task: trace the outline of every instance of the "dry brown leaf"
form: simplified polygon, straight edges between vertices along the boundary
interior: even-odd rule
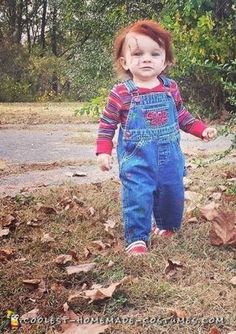
[[[104,333],[104,331],[110,326],[106,325],[95,324],[83,325],[77,325],[72,323],[69,326],[62,334],[97,334]]]
[[[37,211],[41,212],[48,215],[49,214],[57,214],[57,211],[52,207],[47,207],[42,205],[42,203],[37,203],[36,210],[37,208]]]
[[[183,265],[178,261],[174,261],[169,259],[167,260],[168,262],[166,266],[164,271],[165,275],[169,276],[173,276],[177,271],[178,268],[183,268]]]
[[[6,227],[10,227],[16,223],[17,221],[16,217],[13,216],[9,214],[10,215],[8,215],[5,217],[3,222],[1,222],[2,226]]]
[[[177,318],[183,318],[187,317],[187,315],[186,311],[178,309],[171,309],[170,312],[170,314]]]
[[[84,292],[86,297],[91,299],[90,300],[89,303],[92,303],[93,301],[102,300],[108,298],[110,298],[113,294],[116,289],[120,284],[118,281],[117,283],[113,283],[107,288],[101,288],[89,290],[85,290]]]
[[[111,267],[114,265],[114,262],[110,260],[107,266],[110,268]]]
[[[46,233],[46,235],[45,233],[41,239],[42,244],[43,243],[48,243],[53,242],[56,240],[50,236],[50,235]]]
[[[89,303],[92,303],[93,301],[102,300],[108,298],[110,298],[113,294],[117,287],[121,285],[131,281],[132,279],[132,277],[131,276],[127,276],[118,282],[114,283],[112,283],[109,287],[105,288],[101,288],[86,290],[84,292],[84,296],[91,299]]]
[[[77,262],[78,260],[78,256],[76,252],[72,250],[71,250],[67,253],[72,256],[72,258],[76,260]]]
[[[116,222],[112,220],[108,219],[104,225],[105,227],[105,231],[106,229],[107,228],[111,228],[111,229],[115,228]]]
[[[57,264],[65,264],[72,261],[72,255],[62,254],[58,256],[57,256],[55,260],[52,262],[55,262]]]
[[[16,259],[15,262],[25,262],[27,259],[24,257],[18,259]]]
[[[216,246],[227,245],[234,247],[236,247],[236,233],[235,218],[236,220],[235,212],[229,209],[222,208],[217,211],[216,210],[217,215],[215,215],[210,232],[210,240],[211,244]]]
[[[98,249],[99,250],[105,250],[107,248],[111,247],[111,245],[107,243],[104,243],[100,240],[94,240],[96,241],[92,241],[92,245],[93,243]]]
[[[201,213],[203,217],[209,221],[212,221],[217,215],[217,211],[216,209],[218,208],[218,204],[214,203],[216,202],[212,202],[204,206],[199,208]]]
[[[236,276],[234,276],[230,281],[231,284],[235,286],[236,286]]]
[[[23,282],[24,284],[34,286],[38,286],[40,284],[41,280],[42,279],[26,279],[28,280],[23,280]]]
[[[98,286],[97,284],[93,285],[91,289],[77,292],[69,296],[68,301],[68,303],[70,303],[82,298],[89,299],[90,299],[89,303],[91,303],[94,301],[101,300],[112,297],[113,294],[117,287],[128,282],[130,282],[134,279],[130,276],[126,276],[121,280],[119,282],[113,283],[108,287],[107,288],[103,288],[100,284]]]
[[[92,270],[96,265],[97,264],[93,262],[91,263],[87,263],[79,265],[71,266],[69,266],[65,268],[67,272],[68,275],[72,275],[73,274],[82,272],[86,273]]]
[[[16,252],[17,251],[13,248],[9,248],[11,247],[7,248],[0,248],[0,261],[10,260],[11,258],[15,256]]]
[[[84,250],[84,254],[86,259],[90,257],[92,254],[92,253],[89,248],[85,247]]]
[[[89,210],[90,215],[93,216],[94,216],[95,212],[95,209],[92,207],[90,207]]]
[[[193,217],[189,219],[185,222],[190,224],[192,223],[195,224],[195,223],[199,223],[199,219],[196,218],[198,217]]]
[[[37,219],[33,219],[33,220],[27,222],[27,226],[38,227],[40,226],[40,224]]]
[[[216,201],[219,200],[220,200],[220,199],[222,195],[220,192],[215,192],[211,194],[211,196],[210,194],[208,198]]]
[[[1,229],[0,232],[0,237],[8,236],[10,232],[11,231],[7,228],[3,229]]]
[[[185,191],[185,200],[187,201],[200,202],[203,196],[202,195],[202,194],[196,192],[190,191],[186,190],[188,191]]]
[[[22,320],[24,320],[36,318],[39,312],[39,309],[36,308],[24,314],[19,318]]]
[[[209,334],[221,334],[220,330],[216,327],[212,327],[210,330]]]

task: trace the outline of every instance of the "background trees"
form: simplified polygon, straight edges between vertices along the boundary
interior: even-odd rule
[[[165,0],[155,1],[99,0],[3,0],[0,5],[0,76],[1,80],[0,101],[64,100],[69,99],[87,100],[99,95],[100,89],[109,88],[116,79],[112,69],[111,51],[114,34],[120,27],[140,18],[152,18],[159,21],[172,32],[175,46],[176,58],[176,65],[171,71],[171,76],[181,82],[182,92],[188,103],[192,105],[192,110],[199,114],[218,116],[225,110],[231,111],[235,105],[233,77],[235,73],[235,35],[233,29],[235,7],[232,0]]]

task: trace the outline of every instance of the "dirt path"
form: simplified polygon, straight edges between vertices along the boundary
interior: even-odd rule
[[[96,136],[97,124],[48,124],[29,126],[25,128],[17,126],[0,127],[0,160],[4,160],[10,168],[20,165],[25,164],[29,165],[29,171],[15,174],[11,173],[1,178],[0,183],[0,196],[11,195],[24,191],[30,191],[36,188],[44,186],[58,185],[67,182],[71,184],[98,182],[113,177],[117,178],[118,174],[118,168],[116,159],[114,159],[113,169],[109,172],[103,173],[97,168],[94,148],[94,144]],[[188,134],[182,133],[181,145],[184,152],[188,155],[207,156],[211,154],[222,152],[230,146],[231,142],[230,137],[219,137],[214,141],[210,143],[206,143]],[[35,164],[50,164],[58,162],[54,169],[41,170],[40,165],[37,170],[30,170],[30,165]],[[226,162],[235,163],[235,153],[220,162]],[[73,172],[87,172],[87,176],[81,177],[72,177]],[[85,135],[85,144],[81,144],[82,140]],[[58,167],[62,161],[62,167]]]

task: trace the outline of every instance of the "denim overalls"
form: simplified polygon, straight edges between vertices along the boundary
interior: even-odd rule
[[[125,127],[120,127],[118,139],[117,152],[120,174],[120,179],[122,183],[122,193],[123,215],[125,238],[127,245],[138,240],[148,241],[151,228],[151,219],[153,215],[158,228],[169,230],[178,230],[181,225],[184,203],[184,188],[183,184],[184,166],[184,158],[180,148],[180,137],[176,106],[171,93],[169,91],[170,80],[162,75],[159,79],[163,81],[165,92],[151,92],[144,95],[139,95],[137,88],[132,80],[128,80],[124,82],[128,90],[132,97],[129,111]]]

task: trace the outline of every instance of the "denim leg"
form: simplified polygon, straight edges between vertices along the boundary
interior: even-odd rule
[[[179,184],[166,184],[161,186],[158,202],[155,202],[154,209],[154,214],[157,225],[159,229],[172,230],[176,230],[180,229],[183,215],[184,203],[184,192],[183,185]]]
[[[148,242],[151,229],[151,219],[153,204],[153,194],[151,188],[143,183],[134,180],[132,181],[122,180],[123,187],[122,188],[123,215],[124,227],[125,238],[127,245],[133,242],[138,240],[142,240]]]
[[[154,204],[153,211],[156,222],[159,229],[164,229],[168,230],[171,229],[176,230],[180,229],[183,215],[184,205],[184,193],[183,174],[184,162],[182,154],[179,150],[177,145],[172,145],[169,147],[170,151],[169,152],[171,159],[167,157],[166,161],[162,161],[159,166],[157,189],[154,195]],[[164,156],[163,151],[159,157]]]

